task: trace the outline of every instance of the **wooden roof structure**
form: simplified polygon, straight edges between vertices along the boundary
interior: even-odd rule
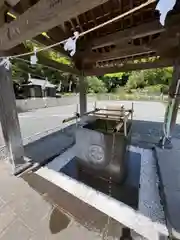
[[[55,68],[71,72],[78,75],[82,70],[85,75],[101,75],[108,73],[172,66],[174,59],[180,56],[180,1],[178,0],[174,8],[168,15],[165,27],[162,27],[159,21],[159,12],[155,10],[158,0],[155,0],[136,11],[130,11],[149,1],[147,0],[57,0],[0,0],[0,55],[21,53],[26,51],[22,43],[26,40],[32,39],[46,46],[50,45],[73,36],[73,32],[77,31],[82,33],[112,19],[125,13],[130,12],[126,16],[103,27],[88,33],[77,40],[77,52],[72,58],[73,63],[73,68],[44,58],[39,62],[56,66]],[[67,52],[64,51],[63,46],[59,45],[53,49],[61,54],[69,57]],[[16,15],[16,20],[11,15],[11,14]],[[46,35],[41,34],[46,31]]]

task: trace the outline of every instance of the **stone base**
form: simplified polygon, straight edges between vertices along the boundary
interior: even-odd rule
[[[28,168],[32,167],[33,163],[31,162],[27,162],[22,165],[16,166],[15,167],[13,170],[13,174],[16,176],[22,173],[28,169]]]
[[[168,138],[162,137],[159,142],[158,144],[158,148],[159,147],[163,149],[172,149],[173,147],[172,143],[171,138]]]

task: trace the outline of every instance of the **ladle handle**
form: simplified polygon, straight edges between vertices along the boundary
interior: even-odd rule
[[[76,115],[72,117],[70,117],[68,118],[63,120],[63,124],[64,123],[71,121],[80,117],[79,113],[76,113]]]

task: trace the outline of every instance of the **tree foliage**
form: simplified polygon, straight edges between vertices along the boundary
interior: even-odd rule
[[[172,78],[172,73],[173,69],[171,68],[166,68],[162,69],[153,69],[136,72],[135,71],[130,74],[128,81],[126,85],[126,89],[129,91],[133,89],[142,88],[146,87],[146,88],[150,90],[154,89],[154,91],[161,92],[166,92],[167,94],[167,90]]]
[[[132,72],[132,73],[129,77],[128,81],[126,85],[126,87],[128,90],[140,88],[144,88],[146,86],[146,82],[144,78],[144,72],[142,71],[140,72]]]
[[[139,89],[145,88],[149,90],[147,91],[167,92],[167,90],[172,78],[172,68],[165,68],[163,69],[155,69],[139,71],[135,71],[127,73],[119,73],[107,74],[103,76],[95,77],[87,77],[88,91],[92,93],[113,92],[117,92],[116,90],[120,87],[124,88],[130,91],[133,89]],[[75,89],[78,83],[78,77],[69,73],[63,73],[48,67],[37,64],[36,66],[32,66],[25,62],[13,59],[12,72],[13,78],[16,83],[20,85],[28,82],[28,73],[30,73],[32,77],[42,78],[43,79],[48,78],[49,81],[58,86],[62,83],[62,91],[69,91],[69,89]],[[60,63],[71,65],[72,63],[68,58],[64,57],[59,54],[55,52],[50,50],[51,51],[42,51],[40,54],[50,59]],[[37,44],[30,41],[26,41],[25,46],[29,51],[33,51],[33,48],[36,47],[40,48],[41,46]],[[74,88],[69,88],[70,83]]]
[[[172,78],[172,70],[173,72],[172,68],[167,68],[163,69],[156,69],[146,70],[142,71],[144,72],[144,81],[145,81],[147,85],[154,85],[158,84],[169,85],[170,82]]]
[[[98,78],[94,76],[92,77],[87,77],[86,79],[88,86],[88,92],[91,93],[103,93],[107,92],[107,89],[103,81]]]

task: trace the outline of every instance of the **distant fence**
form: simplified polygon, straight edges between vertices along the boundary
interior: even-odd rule
[[[137,100],[148,101],[166,101],[168,100],[168,96],[166,95],[157,96],[157,95],[138,94],[97,94],[96,97],[96,99],[100,101],[105,100],[128,100],[126,101],[130,100],[130,101],[134,100],[139,101]]]
[[[58,106],[62,106],[69,105],[79,103],[79,96],[77,95],[73,95],[75,96],[66,96],[59,98],[33,98],[20,100],[16,100],[16,105],[19,113],[20,112],[25,112],[36,109],[54,107]],[[88,101],[95,101],[95,97],[88,96]]]
[[[78,104],[79,102],[79,97],[78,95],[75,95],[71,96],[64,96],[60,98],[32,98],[20,100],[16,100],[16,105],[19,113],[20,112],[25,112],[37,109],[43,108],[47,108],[52,107],[69,105],[74,104]],[[88,102],[92,102],[98,100],[136,100],[155,101],[167,101],[168,97],[164,95],[165,96],[161,96],[142,94],[109,94],[105,93],[103,94],[94,94],[88,95]]]

